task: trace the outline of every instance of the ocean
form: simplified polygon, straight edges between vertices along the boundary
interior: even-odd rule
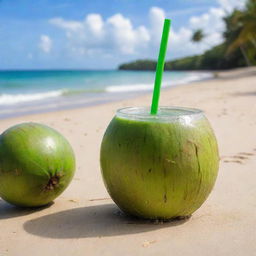
[[[43,70],[39,71],[0,71],[0,119],[32,113],[44,112],[100,104],[111,101],[114,101],[136,96],[140,94],[152,92],[153,88],[155,72],[147,71],[129,71],[109,70],[101,71],[79,70]],[[175,72],[170,71],[164,73],[162,87],[166,88],[201,80],[211,78],[213,74],[205,72]]]

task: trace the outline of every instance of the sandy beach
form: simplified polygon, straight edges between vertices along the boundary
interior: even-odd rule
[[[0,133],[12,125],[23,122],[39,122],[50,126],[58,130],[69,140],[75,151],[77,162],[77,169],[74,179],[67,189],[51,206],[38,210],[16,208],[0,200],[0,256],[11,255],[31,255],[35,256],[44,255],[94,255],[120,255],[124,256],[137,255],[198,255],[216,256],[221,255],[255,255],[256,247],[256,139],[256,68],[220,72],[218,78],[164,90],[161,95],[160,106],[177,106],[199,108],[203,110],[212,125],[218,141],[220,154],[220,168],[216,184],[210,196],[200,209],[195,212],[191,218],[185,221],[177,221],[161,224],[135,220],[124,216],[110,198],[104,186],[101,176],[99,162],[99,150],[102,137],[107,126],[118,108],[129,106],[148,106],[152,102],[149,94],[137,98],[90,107],[32,115],[0,120]]]

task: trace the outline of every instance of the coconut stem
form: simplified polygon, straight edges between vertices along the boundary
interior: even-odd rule
[[[54,188],[58,186],[60,177],[58,175],[54,175],[56,176],[52,176],[49,180],[48,183],[45,188],[45,190],[54,190]]]

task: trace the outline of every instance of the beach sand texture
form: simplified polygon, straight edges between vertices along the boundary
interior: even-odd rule
[[[45,208],[36,210],[16,208],[0,200],[0,255],[31,255],[35,256],[44,255],[120,255],[124,256],[137,255],[198,255],[216,256],[221,255],[256,255],[256,118],[256,80],[255,69],[250,69],[250,72],[241,70],[221,73],[218,79],[200,82],[169,89],[162,92],[160,102],[162,106],[178,106],[199,108],[204,110],[213,127],[219,144],[220,156],[220,169],[216,184],[210,196],[200,209],[196,211],[190,219],[165,223],[154,223],[127,218],[118,209],[109,197],[103,184],[100,172],[99,159],[99,150],[102,137],[107,126],[115,113],[116,109],[127,106],[148,106],[151,102],[151,95],[92,107],[26,116],[2,120],[0,122],[0,132],[17,123],[30,121],[43,123],[57,129],[69,140],[73,147],[77,158],[77,170],[73,181],[66,191],[50,206]]]

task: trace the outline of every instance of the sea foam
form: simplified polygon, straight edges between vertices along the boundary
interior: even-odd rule
[[[38,93],[22,94],[1,94],[0,97],[0,105],[10,105],[23,102],[27,102],[41,100],[47,98],[51,98],[60,96],[65,92],[62,90],[58,90],[54,91],[51,91]]]

